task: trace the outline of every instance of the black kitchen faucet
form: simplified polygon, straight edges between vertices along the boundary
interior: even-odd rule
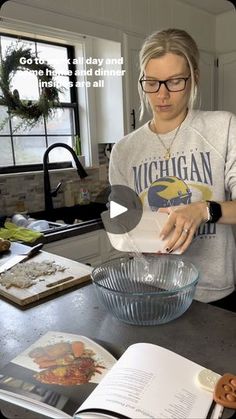
[[[57,195],[57,193],[61,186],[62,182],[59,182],[55,189],[51,191],[51,186],[50,181],[48,165],[48,156],[50,151],[55,148],[60,147],[66,148],[72,155],[76,165],[78,174],[81,179],[87,177],[88,175],[84,169],[77,156],[74,150],[68,145],[64,143],[54,143],[46,149],[43,158],[44,181],[44,189],[45,207],[45,211],[47,215],[51,216],[53,212],[53,202],[52,197],[58,196]]]

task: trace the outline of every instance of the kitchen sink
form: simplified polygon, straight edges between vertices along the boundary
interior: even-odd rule
[[[41,230],[39,230],[43,233],[49,233],[58,231],[63,230],[68,227],[72,225],[69,224],[61,223],[49,221],[48,224],[49,227],[47,229]]]
[[[57,229],[65,227],[65,223],[67,226],[82,221],[88,221],[96,219],[100,219],[101,213],[107,209],[106,204],[102,203],[91,202],[91,203],[84,205],[76,205],[71,207],[67,207],[55,208],[51,211],[47,213],[46,211],[42,211],[30,213],[30,217],[37,219],[46,220],[50,222],[50,230],[54,229],[59,230]]]

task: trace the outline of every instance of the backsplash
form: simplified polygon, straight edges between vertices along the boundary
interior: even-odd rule
[[[23,173],[4,175],[0,175],[0,215],[11,215],[17,212],[34,212],[44,210],[44,195],[43,172]],[[58,193],[57,197],[53,198],[53,203],[54,207],[62,207],[66,205],[65,198],[65,191],[67,183],[71,180],[70,185],[73,191],[73,195],[74,203],[78,203],[80,191],[81,189],[88,190],[91,201],[95,201],[97,196],[102,190],[108,186],[107,173],[107,163],[103,163],[99,167],[93,168],[85,168],[89,176],[84,179],[80,180],[77,173],[76,169],[50,170],[50,180],[52,189],[56,187],[59,182],[63,183]]]

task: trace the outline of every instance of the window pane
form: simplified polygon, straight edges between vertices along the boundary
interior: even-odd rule
[[[38,82],[37,77],[28,71],[17,71],[17,72],[12,79],[11,85],[10,87],[12,92],[16,88],[19,91],[20,99],[25,99],[38,100],[39,96],[38,86]],[[1,36],[1,44],[2,54],[4,58],[8,47],[13,47],[17,48],[22,47],[27,48],[31,48],[32,52],[35,52],[35,43],[31,41],[24,40],[20,40],[16,38],[7,37]]]
[[[73,158],[70,152],[66,149],[62,147],[58,147],[56,148],[51,150],[49,154],[49,162],[54,162],[69,161],[73,161]],[[71,135],[66,137],[50,137],[48,140],[48,145],[51,145],[57,143],[64,143],[72,147],[72,139]]]
[[[31,48],[33,53],[34,51],[35,53],[35,44],[33,41],[27,40],[21,40],[17,38],[1,36],[1,46],[3,59],[5,57],[6,51],[8,47],[15,47],[19,48],[22,47],[27,48]]]
[[[38,79],[36,75],[29,71],[17,71],[17,72],[12,79],[11,88],[12,93],[15,89],[17,89],[21,100],[38,100],[39,96]]]
[[[36,40],[23,40],[15,37],[6,35],[0,36],[1,50],[4,59],[7,49],[20,48],[30,48],[32,53],[36,53],[40,58],[44,60],[55,69],[56,75],[52,78],[57,82],[56,87],[62,88],[62,92],[58,94],[60,103],[68,103],[68,107],[64,108],[60,107],[53,110],[51,118],[47,121],[41,118],[39,123],[31,129],[22,124],[22,119],[15,116],[11,116],[11,121],[7,121],[8,112],[6,107],[0,106],[0,139],[1,143],[0,156],[0,165],[16,165],[42,163],[44,153],[48,144],[49,145],[60,142],[67,144],[71,146],[75,133],[75,121],[74,117],[75,111],[75,107],[69,107],[71,103],[71,96],[70,79],[68,75],[69,66],[68,59],[68,46],[55,45],[39,42]],[[40,90],[37,76],[30,71],[17,70],[12,78],[10,87],[11,93],[16,89],[21,100],[32,101],[38,101]],[[50,153],[50,161],[71,161],[71,154],[65,149],[60,147]],[[7,122],[1,127],[1,122]]]
[[[67,49],[64,47],[57,46],[53,45],[49,45],[40,43],[37,43],[37,51],[39,58],[40,58],[48,62],[55,70],[57,74],[68,74],[68,65],[67,60],[68,58],[67,53]]]
[[[17,117],[13,117],[12,120],[12,124],[13,134],[16,135],[44,135],[45,133],[44,121],[43,118],[39,121],[39,123],[32,128],[24,128],[24,126],[20,127],[21,121],[22,123],[22,119]],[[15,128],[19,127],[18,129]]]
[[[7,108],[0,106],[0,135],[10,134],[10,127],[9,120],[9,116],[7,112]],[[2,127],[1,125],[4,123],[4,124]]]
[[[57,85],[56,87],[60,88],[61,86],[63,92],[59,93],[59,101],[62,102],[71,102],[70,86],[69,82],[70,83],[69,77],[63,76],[56,76],[54,80],[56,81]]]
[[[13,137],[13,141],[14,145],[15,153],[16,164],[20,164],[41,163],[43,162],[43,155],[45,151],[45,147],[46,142],[45,137]]]
[[[62,135],[74,135],[73,109],[63,108],[65,109],[56,109],[55,113],[52,118],[48,120],[47,125],[47,133],[51,135],[55,134]]]
[[[13,164],[12,152],[11,143],[11,138],[9,137],[0,137],[0,146],[1,150],[0,155],[0,166],[8,166]]]
[[[70,81],[69,77],[63,76],[56,76],[54,77],[53,78],[53,84],[56,88],[61,90],[61,93],[59,90],[59,102],[65,103],[64,102],[70,103],[71,101],[70,85]],[[39,87],[42,89],[42,86]]]

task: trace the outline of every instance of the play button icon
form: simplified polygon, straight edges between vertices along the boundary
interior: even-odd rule
[[[128,211],[128,208],[121,205],[114,201],[111,201],[110,204],[110,218],[113,218],[118,216],[127,211]]]
[[[123,234],[128,232],[132,230],[137,226],[141,219],[143,211],[143,207],[140,199],[136,192],[132,189],[126,186],[122,185],[112,185],[109,189],[109,193],[107,196],[108,205],[109,209],[101,214],[102,219],[105,229],[108,233],[119,234]]]

